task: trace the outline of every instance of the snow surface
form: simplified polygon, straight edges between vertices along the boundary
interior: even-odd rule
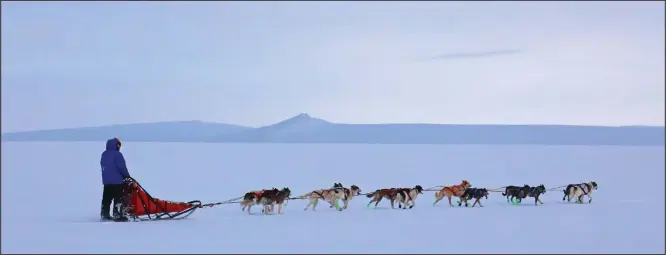
[[[2,253],[509,253],[664,253],[664,147],[458,145],[454,146],[433,145],[268,144],[152,143],[128,142],[122,146],[131,174],[154,196],[170,200],[215,202],[241,196],[248,190],[288,186],[296,196],[340,182],[347,187],[355,183],[365,192],[396,186],[410,187],[419,184],[425,187],[457,184],[464,178],[477,187],[495,188],[507,185],[545,184],[548,189],[571,183],[595,181],[599,184],[592,203],[581,205],[562,202],[562,190],[549,191],[542,199],[545,205],[534,206],[529,199],[518,206],[507,204],[500,193],[491,193],[483,208],[450,208],[445,200],[433,208],[434,192],[425,192],[412,210],[388,210],[388,202],[383,201],[378,209],[366,208],[367,197],[355,197],[347,211],[339,212],[320,203],[316,212],[303,210],[306,201],[291,200],[283,215],[261,216],[258,207],[253,208],[256,215],[249,215],[234,204],[201,209],[185,220],[135,223],[100,223],[98,219],[102,189],[98,158],[105,145],[101,142],[2,142]]]

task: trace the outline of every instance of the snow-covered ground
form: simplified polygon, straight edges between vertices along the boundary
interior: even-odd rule
[[[591,204],[570,204],[563,202],[561,189],[550,191],[541,199],[546,203],[535,207],[530,199],[520,205],[508,205],[500,193],[492,193],[481,208],[450,208],[445,200],[433,207],[434,192],[425,192],[412,210],[390,210],[385,200],[378,209],[366,208],[367,197],[355,197],[347,211],[339,212],[320,204],[317,212],[303,211],[306,201],[291,200],[283,215],[265,216],[247,214],[237,203],[201,209],[185,220],[135,223],[98,223],[102,187],[99,166],[99,157],[106,144],[102,141],[97,143],[83,142],[68,143],[2,142],[2,253],[635,253],[664,253],[664,147],[524,146],[492,146],[292,144],[210,144],[125,142],[122,149],[132,175],[154,196],[170,200],[216,202],[240,196],[249,190],[288,186],[296,196],[340,182],[347,186],[355,184],[367,192],[380,188],[421,186],[452,185],[466,179],[476,187],[496,188],[508,185],[543,184],[548,188],[594,180],[600,185]]]

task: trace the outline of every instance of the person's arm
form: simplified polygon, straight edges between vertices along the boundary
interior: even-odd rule
[[[130,177],[130,175],[126,166],[126,162],[122,153],[120,152],[118,152],[115,162],[117,168],[121,175],[125,178]]]

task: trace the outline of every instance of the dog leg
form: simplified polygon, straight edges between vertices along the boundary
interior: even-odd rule
[[[366,207],[369,208],[372,203],[376,201],[374,197],[367,203]],[[376,205],[375,206],[376,208]]]
[[[436,193],[436,199],[433,203],[432,205],[434,206],[440,201],[443,199],[443,194],[442,197],[438,197]]]
[[[334,203],[336,210],[341,211],[344,209],[339,205],[337,197],[334,201]]]
[[[333,196],[327,200],[330,205],[329,208],[331,208],[336,207],[337,210],[338,209],[340,208],[337,208],[337,206],[338,201],[337,203],[338,198],[335,196]]]
[[[313,200],[312,196],[309,200],[309,202],[305,208],[304,207],[304,211],[308,210],[308,208],[313,204]]]
[[[480,206],[480,200],[478,197],[472,205],[472,207],[476,207],[474,206],[478,203]]]
[[[312,209],[312,211],[316,211],[316,207],[318,204],[319,199],[316,199],[313,204]]]
[[[450,206],[453,207],[453,205],[451,201],[451,196],[447,196],[448,200]]]
[[[383,196],[378,197],[376,198],[374,208],[378,208],[377,207],[380,202],[381,201],[383,200]]]
[[[592,193],[591,192],[586,195],[590,198],[589,199],[588,203],[591,203],[592,199],[592,194],[591,196]]]
[[[407,209],[409,203],[409,199],[405,197],[403,197],[401,196],[399,200],[399,209],[401,204],[402,206],[402,210]]]

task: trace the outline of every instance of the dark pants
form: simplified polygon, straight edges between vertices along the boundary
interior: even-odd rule
[[[111,203],[113,200],[113,217],[117,218],[121,216],[121,207],[124,194],[123,190],[124,184],[109,184],[104,186],[103,191],[101,211],[101,217],[106,218],[110,218]]]

